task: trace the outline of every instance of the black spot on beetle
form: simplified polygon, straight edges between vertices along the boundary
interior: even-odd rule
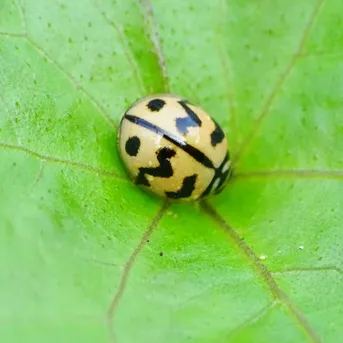
[[[161,110],[164,106],[166,104],[164,100],[160,99],[152,99],[147,105],[147,106],[150,111],[157,112]]]
[[[214,120],[213,120],[215,124],[215,129],[211,134],[211,145],[214,147],[218,144],[222,142],[225,136],[223,131],[216,121]]]
[[[163,252],[160,252],[159,255],[162,256],[163,256]]]
[[[176,127],[181,134],[187,134],[188,132],[188,128],[191,127],[200,127],[202,124],[202,122],[196,113],[187,105],[189,103],[182,100],[181,100],[177,102],[184,108],[188,116],[186,117],[180,118],[176,118]]]
[[[140,141],[139,137],[135,136],[132,136],[134,137],[130,137],[126,142],[125,147],[126,152],[131,156],[137,156],[140,146]]]
[[[197,174],[193,174],[195,175],[189,176],[184,178],[183,183],[181,188],[175,192],[165,192],[166,196],[173,199],[186,198],[190,196],[193,192],[195,188],[195,183],[197,178]]]
[[[173,174],[173,170],[171,165],[170,160],[176,153],[174,150],[169,147],[164,147],[157,152],[157,159],[160,164],[158,167],[154,167],[150,168],[143,167],[139,168],[139,173],[136,180],[136,184],[141,184],[147,186],[151,185],[145,175],[150,175],[155,177],[170,178]]]

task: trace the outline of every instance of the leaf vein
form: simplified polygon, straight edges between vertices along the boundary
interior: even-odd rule
[[[15,2],[15,4],[18,10],[21,20],[22,29],[23,33],[23,36],[26,36],[27,34],[27,27],[24,12],[24,10],[20,1],[19,0]]]
[[[206,202],[202,202],[201,205],[205,212],[215,220],[227,233],[246,257],[251,263],[257,273],[268,287],[275,300],[279,300],[283,304],[290,314],[291,316],[307,336],[311,342],[316,343],[322,342],[320,338],[305,317],[287,295],[279,286],[273,277],[272,274],[255,253],[231,226]]]
[[[103,169],[94,167],[85,163],[73,161],[52,156],[42,154],[35,151],[29,149],[23,146],[10,144],[2,142],[0,142],[0,147],[4,149],[14,150],[18,151],[23,152],[40,160],[44,162],[48,162],[58,164],[67,165],[65,166],[76,168],[87,171],[94,174],[113,178],[128,182],[131,182],[125,178],[119,176],[113,171]]]
[[[25,35],[23,34],[15,33],[0,31],[0,36],[4,36],[18,38],[25,38]]]
[[[149,238],[161,220],[166,211],[169,206],[169,202],[165,201],[163,205],[159,210],[149,225],[138,244],[124,265],[124,269],[120,280],[119,285],[115,293],[107,312],[107,316],[108,328],[110,336],[112,342],[116,341],[115,329],[113,320],[116,310],[121,299],[125,291],[128,279],[133,266],[138,256],[146,242]]]
[[[255,136],[258,132],[264,119],[270,114],[272,106],[280,92],[281,89],[290,75],[298,61],[301,57],[307,41],[324,4],[325,0],[318,0],[313,12],[305,28],[297,48],[290,60],[284,71],[276,82],[265,102],[260,113],[258,115],[255,121],[251,130],[240,146],[236,155],[233,159],[233,164],[237,164],[239,160],[243,155],[246,151],[249,145],[252,141]]]
[[[230,332],[227,338],[234,336],[237,333],[243,329],[245,329],[251,325],[255,323],[265,316],[269,311],[281,303],[277,300],[274,300],[266,306],[265,306],[260,310],[241,324],[239,325]]]
[[[41,179],[43,175],[44,171],[44,166],[45,166],[42,160],[40,162],[40,166],[36,177],[35,178],[33,183],[31,187],[30,188],[30,194],[32,194],[34,189],[37,185]]]
[[[343,179],[343,170],[323,170],[317,169],[319,170],[313,169],[286,169],[284,170],[263,170],[257,171],[241,172],[234,174],[233,179],[247,179],[262,178],[285,179],[289,178],[294,179]]]
[[[110,125],[112,128],[116,128],[117,126],[111,118],[100,104],[89,92],[85,90],[81,84],[70,74],[56,61],[42,48],[37,44],[30,38],[27,36],[22,37],[36,49],[39,54],[44,58],[45,58],[64,74],[69,81],[71,81],[75,88],[84,94],[90,101],[102,116]]]
[[[294,268],[290,268],[282,269],[277,271],[273,271],[272,274],[279,275],[291,273],[295,273],[314,272],[333,271],[339,274],[343,277],[343,270],[338,267],[334,265],[328,265],[326,266],[322,266],[306,267]]]
[[[138,67],[135,61],[130,45],[125,43],[125,37],[123,32],[122,27],[120,27],[113,21],[109,19],[98,3],[97,2],[97,6],[102,16],[107,24],[114,29],[118,36],[121,44],[122,45],[127,59],[133,70],[133,73],[136,79],[138,85],[140,89],[141,95],[145,94],[147,92],[140,72],[139,71]]]
[[[27,26],[25,18],[25,12],[20,2],[18,0],[16,3],[21,17],[23,30],[23,34],[20,35],[12,34],[9,35],[11,36],[24,39],[31,45],[36,49],[39,54],[48,60],[64,74],[74,86],[74,87],[85,95],[95,107],[106,121],[110,124],[111,127],[116,128],[117,126],[112,119],[105,110],[95,98],[70,74],[56,61],[41,47],[28,36],[27,31]]]
[[[162,74],[163,82],[164,92],[169,93],[170,91],[169,78],[167,68],[166,60],[162,45],[161,40],[159,29],[154,16],[154,11],[150,0],[140,0],[142,5],[145,10],[147,22],[150,27],[150,38],[154,47],[154,49],[158,59],[158,63]]]

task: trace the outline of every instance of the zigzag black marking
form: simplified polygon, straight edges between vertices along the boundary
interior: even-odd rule
[[[149,187],[151,185],[145,175],[148,175],[164,178],[170,178],[173,174],[173,170],[171,165],[170,160],[176,153],[174,150],[168,147],[164,147],[157,152],[157,159],[160,164],[158,167],[153,167],[149,168],[143,167],[139,168],[139,173],[136,179],[136,183],[144,185]]]

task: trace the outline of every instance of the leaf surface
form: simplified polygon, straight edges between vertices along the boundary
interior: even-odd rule
[[[0,336],[7,342],[179,342],[337,342],[342,336],[343,284],[342,280],[343,162],[342,79],[343,5],[340,0],[262,1],[77,0],[69,2],[62,0],[0,0],[0,9],[0,239]],[[234,177],[223,193],[203,204],[165,206],[162,201],[142,192],[128,180],[117,151],[116,140],[119,121],[127,106],[142,96],[161,92],[180,94],[201,105],[222,125],[228,136],[234,163]]]

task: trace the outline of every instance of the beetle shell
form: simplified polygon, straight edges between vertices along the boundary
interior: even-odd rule
[[[146,97],[133,104],[125,113],[120,123],[118,142],[119,151],[122,159],[132,179],[143,188],[160,196],[178,200],[197,200],[213,193],[219,193],[225,185],[231,174],[230,159],[225,134],[218,124],[201,108],[190,103],[180,96],[169,94],[158,94]]]

